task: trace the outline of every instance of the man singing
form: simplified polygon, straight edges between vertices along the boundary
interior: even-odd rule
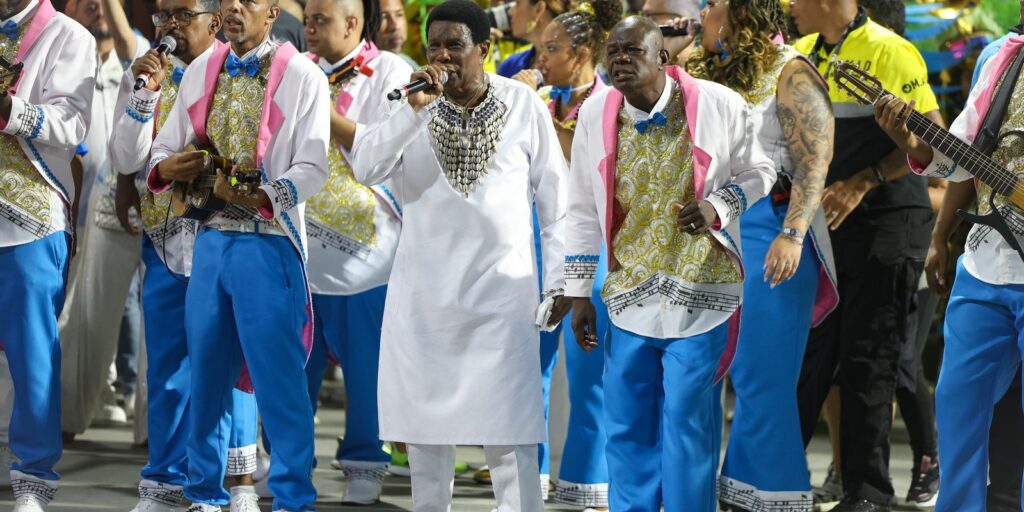
[[[275,458],[268,485],[275,498],[273,510],[295,512],[309,510],[317,495],[310,479],[313,460],[313,419],[303,367],[312,333],[311,309],[304,269],[306,242],[302,203],[323,187],[327,177],[327,153],[330,135],[330,102],[325,74],[289,44],[270,41],[270,29],[281,11],[274,0],[226,0],[220,3],[225,35],[230,43],[196,59],[183,77],[173,109],[153,145],[149,187],[154,193],[163,192],[174,182],[192,181],[204,171],[204,151],[183,151],[189,143],[231,160],[231,169],[218,169],[213,193],[229,204],[203,222],[195,242],[191,280],[185,298],[185,319],[188,349],[192,367],[191,432],[187,450],[189,473],[186,495],[193,503],[192,512],[215,511],[229,500],[222,486],[229,433],[223,417],[232,402],[232,390],[246,366],[267,434],[273,443]],[[257,188],[236,188],[234,183],[255,179],[261,183]]]
[[[370,185],[392,178],[403,211],[403,227],[389,285],[381,342],[379,393],[381,438],[408,443],[415,511],[445,511],[450,507],[456,444],[483,445],[500,512],[542,510],[537,444],[545,439],[537,338],[538,323],[558,323],[569,305],[562,295],[562,237],[566,192],[566,167],[548,111],[537,94],[522,84],[484,73],[483,64],[490,48],[487,13],[470,0],[451,0],[433,9],[427,23],[429,65],[411,77],[425,80],[434,88],[411,95],[406,103],[395,103],[386,121],[357,130],[354,151],[356,179]],[[538,285],[531,207],[536,202],[544,258],[542,312],[554,308],[548,321],[538,314]]]

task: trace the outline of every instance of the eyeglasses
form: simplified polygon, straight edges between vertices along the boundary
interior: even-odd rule
[[[162,27],[166,25],[171,19],[180,27],[184,27],[189,25],[194,17],[203,14],[212,14],[213,11],[194,12],[185,10],[181,10],[170,14],[163,12],[158,12],[152,15],[152,21],[155,27]]]

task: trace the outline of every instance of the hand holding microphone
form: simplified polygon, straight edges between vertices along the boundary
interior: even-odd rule
[[[394,101],[407,98],[411,107],[417,112],[422,108],[435,100],[443,93],[444,84],[449,80],[449,75],[445,66],[435,64],[424,67],[412,74],[408,84],[388,94],[388,99]]]
[[[134,91],[137,91],[145,87],[152,85],[156,86],[163,80],[168,64],[168,54],[174,51],[176,47],[176,40],[170,36],[165,36],[160,41],[159,45],[155,48],[150,50],[136,61],[132,66],[132,71],[135,77]]]

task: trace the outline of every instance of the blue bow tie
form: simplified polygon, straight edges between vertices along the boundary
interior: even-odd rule
[[[647,120],[640,120],[635,123],[635,128],[639,134],[644,135],[651,126],[659,126],[663,127],[667,125],[667,117],[660,112],[657,112]]]
[[[20,33],[20,28],[18,24],[13,20],[9,20],[0,27],[0,28],[8,38],[12,40],[16,40]]]
[[[549,97],[553,100],[558,100],[562,104],[567,104],[571,99],[573,91],[572,85],[564,87],[552,86],[550,90]]]
[[[229,77],[235,77],[238,73],[244,69],[245,73],[251,77],[255,77],[258,73],[260,69],[259,59],[254,56],[242,61],[237,56],[230,54],[227,59],[225,67]]]
[[[175,67],[173,71],[171,76],[172,80],[175,85],[179,85],[185,72],[185,68],[179,67]]]

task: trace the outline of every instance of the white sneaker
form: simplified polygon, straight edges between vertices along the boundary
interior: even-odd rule
[[[93,418],[91,425],[100,427],[107,426],[121,426],[127,424],[127,416],[123,408],[115,404],[104,404],[99,407]]]
[[[222,512],[221,506],[196,503],[188,508],[186,512]]]
[[[182,486],[171,485],[157,482],[150,480],[142,480],[139,485],[139,491],[140,501],[131,512],[178,512],[184,501],[184,495]]]
[[[342,463],[342,468],[346,476],[347,483],[342,500],[342,504],[372,505],[378,502],[382,492],[382,484],[387,473],[387,464],[371,462],[346,461]]]
[[[48,482],[33,476],[17,471],[11,471],[13,492],[16,499],[14,512],[46,512],[48,503],[55,497],[57,489],[56,482]]]
[[[260,512],[259,505],[259,496],[256,492],[254,486],[240,486],[231,487],[230,512]]]
[[[367,479],[360,478],[358,479],[349,479],[346,486],[342,499],[342,505],[348,505],[352,504],[361,505],[371,505],[378,502],[382,492],[382,483]]]
[[[25,495],[17,497],[13,511],[16,512],[45,512],[47,509],[47,503],[33,495]]]

